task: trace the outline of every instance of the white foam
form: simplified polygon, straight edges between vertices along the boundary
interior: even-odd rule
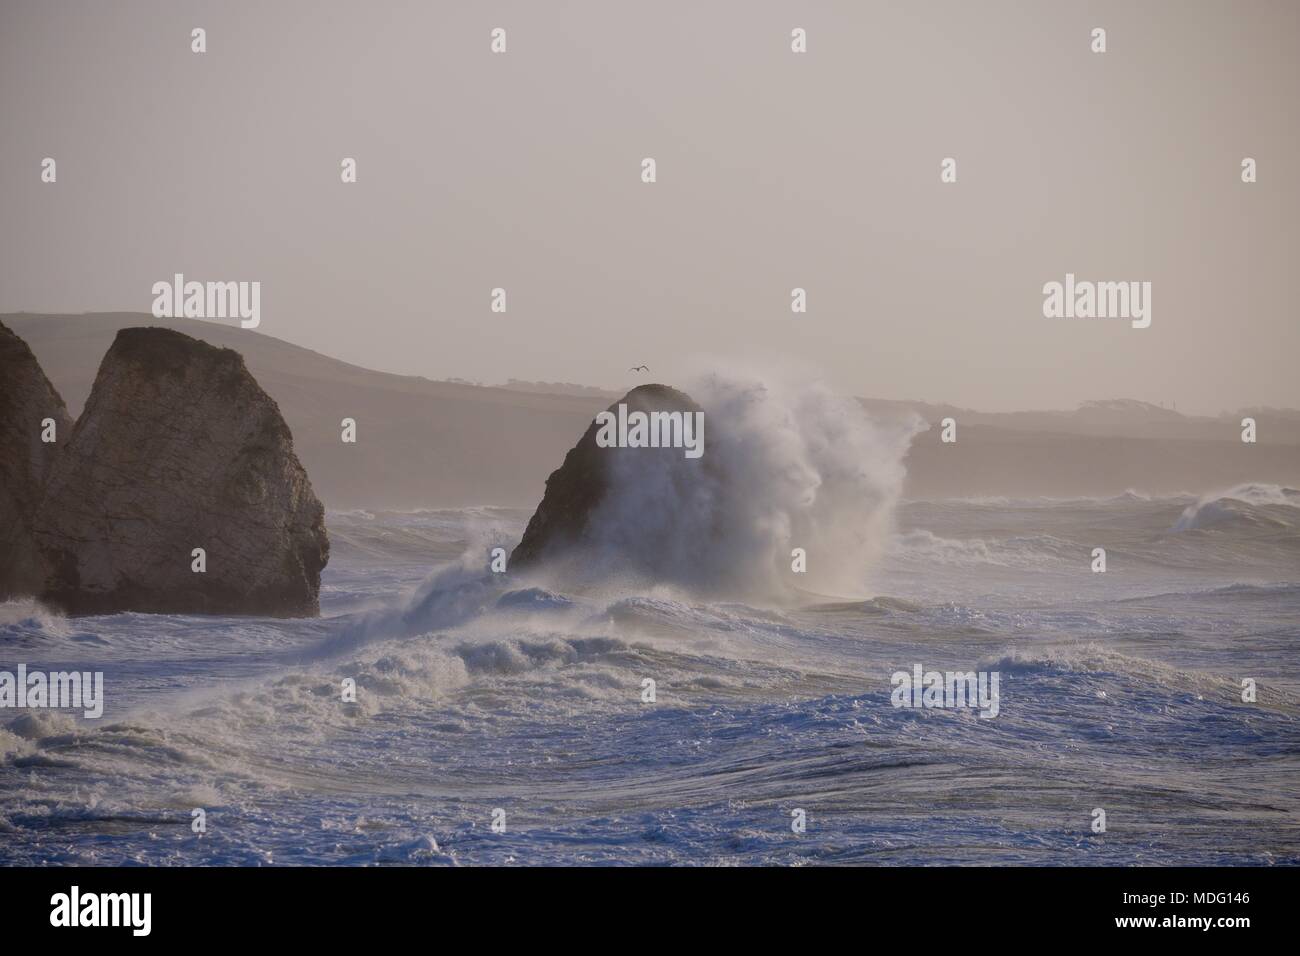
[[[866,575],[886,543],[905,474],[903,463],[911,438],[923,427],[919,417],[904,424],[874,422],[856,401],[836,395],[818,384],[785,384],[775,380],[713,374],[687,389],[705,411],[706,443],[701,467],[686,468],[671,456],[611,456],[611,488],[587,524],[587,559],[579,570],[589,576],[623,572],[639,587],[646,581],[672,585],[694,594],[778,600],[790,595],[792,550],[800,547],[807,553],[807,571],[796,578],[802,588],[823,593],[866,595]]]

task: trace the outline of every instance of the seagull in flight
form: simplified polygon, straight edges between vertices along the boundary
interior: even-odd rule
[[[648,371],[648,366],[644,365],[640,365],[630,369],[630,371]]]

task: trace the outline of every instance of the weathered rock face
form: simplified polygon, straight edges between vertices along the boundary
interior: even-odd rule
[[[127,610],[166,613],[218,613],[296,616],[317,614],[320,573],[329,557],[322,506],[293,450],[292,437],[275,403],[249,374],[240,355],[160,327],[121,329],[101,365],[87,404],[51,474],[33,528],[45,571],[42,598],[72,613],[103,613]],[[193,571],[196,548],[204,549],[205,572]]]
[[[41,582],[30,528],[41,496],[42,488],[59,450],[67,443],[72,427],[65,405],[45,375],[27,344],[0,322],[0,598],[33,594]],[[52,434],[56,441],[45,442],[41,436]]]
[[[654,512],[693,500],[687,485],[699,488],[698,475],[707,468],[702,459],[686,459],[681,448],[601,448],[597,443],[598,423],[594,420],[575,447],[568,452],[561,466],[547,478],[545,494],[510,559],[509,567],[521,569],[576,548],[603,549],[611,560],[635,566],[637,557],[666,552],[644,546],[646,537],[636,529],[629,529],[637,540],[622,543],[612,520],[598,528],[617,478],[622,478],[622,488],[631,483],[628,478],[654,472],[659,481],[646,481],[656,499],[646,505],[650,523],[655,524]],[[656,384],[637,387],[608,409],[616,415],[620,404],[627,405],[627,412],[678,412],[689,415],[702,410],[685,392]],[[655,570],[650,567],[633,567],[637,570]]]

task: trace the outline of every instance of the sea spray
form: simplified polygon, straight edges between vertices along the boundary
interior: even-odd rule
[[[621,574],[708,595],[774,600],[792,596],[794,588],[838,595],[863,595],[866,574],[888,536],[892,513],[905,479],[903,460],[911,439],[923,426],[919,419],[887,426],[873,421],[856,401],[836,395],[823,386],[713,374],[688,388],[713,426],[704,468],[685,470],[667,456],[610,456],[610,489],[587,523],[584,545],[587,559],[568,562],[563,571],[584,576]],[[805,572],[792,574],[790,556],[796,547],[806,554]]]

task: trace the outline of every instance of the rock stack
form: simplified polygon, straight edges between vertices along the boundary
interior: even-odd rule
[[[0,322],[0,599],[34,593],[40,587],[41,579],[31,527],[44,486],[59,449],[69,440],[72,424],[63,401],[48,380],[27,344]]]
[[[101,364],[86,407],[39,484],[38,504],[24,503],[40,582],[32,590],[43,600],[74,614],[126,611],[295,616],[318,614],[319,581],[329,550],[323,508],[293,450],[292,437],[276,405],[251,376],[239,354],[164,328],[121,329]],[[39,411],[40,389],[32,390],[19,424]]]
[[[510,558],[509,567],[521,569],[574,550],[603,550],[611,559],[635,565],[637,556],[649,554],[652,549],[623,546],[613,535],[620,529],[595,526],[618,478],[638,473],[659,479],[645,483],[656,491],[656,500],[646,503],[646,514],[653,523],[657,512],[691,502],[700,485],[700,475],[710,470],[703,459],[686,457],[681,447],[601,447],[597,440],[601,427],[598,415],[558,468],[547,479],[544,496]],[[665,385],[651,384],[635,388],[607,410],[610,416],[663,413],[685,416],[701,413],[700,406],[684,393]]]

